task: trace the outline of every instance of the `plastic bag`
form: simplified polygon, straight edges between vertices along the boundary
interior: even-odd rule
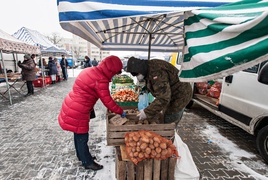
[[[146,93],[141,93],[139,96],[138,110],[140,111],[140,110],[144,109],[149,105],[148,100],[148,94]]]
[[[200,175],[196,166],[192,158],[191,152],[190,151],[188,147],[182,140],[179,135],[175,132],[175,139],[173,144],[175,145],[180,155],[180,158],[177,160],[175,168],[174,177],[177,180],[199,180],[200,176]]]

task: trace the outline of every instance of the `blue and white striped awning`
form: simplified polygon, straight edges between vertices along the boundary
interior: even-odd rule
[[[164,52],[175,52],[182,50],[184,42],[183,33],[183,12],[188,10],[219,6],[228,3],[236,1],[234,0],[213,1],[211,0],[185,1],[177,0],[165,0],[161,1],[155,0],[135,0],[131,1],[121,0],[58,0],[59,21],[62,28],[72,33],[81,37],[97,46],[102,50],[116,50],[141,51]]]
[[[32,30],[28,28],[24,27],[23,27],[17,31],[17,32],[13,34],[14,37],[26,43],[31,45],[40,47],[41,49],[45,49],[51,47],[56,47],[56,48],[58,47],[54,44],[46,37],[37,31],[36,30]]]

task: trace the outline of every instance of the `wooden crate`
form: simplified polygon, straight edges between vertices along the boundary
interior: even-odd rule
[[[143,130],[147,130],[155,133],[159,135],[168,139],[172,138],[174,135],[175,123],[165,124],[144,124],[140,125],[138,124],[130,125],[126,125],[116,126],[110,123],[109,124],[109,119],[116,115],[113,114],[107,114],[106,122],[107,132],[106,130],[107,140],[107,145],[110,146],[116,146],[125,145],[125,143],[124,138],[126,133],[129,132]],[[137,120],[137,119],[136,115],[127,115],[127,118],[133,120]]]
[[[116,170],[115,169],[116,173],[115,175],[117,180],[174,180],[174,174],[176,162],[176,158],[171,157],[164,160],[147,159],[140,162],[136,165],[133,162],[126,159],[121,158],[126,156],[124,151],[121,151],[121,148],[117,146],[116,149],[116,162],[115,166]]]

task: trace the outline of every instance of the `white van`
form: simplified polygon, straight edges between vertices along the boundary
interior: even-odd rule
[[[247,132],[251,134],[256,136],[256,144],[260,154],[263,158],[266,163],[268,163],[268,84],[264,84],[258,81],[258,75],[260,71],[263,66],[268,67],[268,63],[267,61],[249,68],[226,77],[222,79],[211,81],[206,84],[194,83],[194,89],[192,101],[188,104],[187,108],[190,108],[194,102],[218,116],[241,128]],[[213,83],[217,85],[219,89],[213,88],[213,93],[211,90],[213,86]],[[268,79],[267,71],[264,79]],[[206,87],[208,89],[203,89]]]

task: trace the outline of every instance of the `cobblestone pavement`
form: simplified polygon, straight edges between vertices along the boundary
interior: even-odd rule
[[[69,78],[69,80],[43,88],[37,89],[35,95],[26,98],[22,97],[17,97],[12,106],[8,105],[8,101],[0,100],[0,155],[0,180],[27,179],[35,180],[37,179],[54,180],[77,179],[94,180],[115,179],[114,152],[114,147],[106,146],[105,112],[106,108],[99,101],[95,107],[98,118],[91,121],[89,146],[93,154],[97,156],[98,162],[104,165],[104,169],[100,171],[96,172],[85,170],[80,165],[75,156],[72,133],[64,131],[58,126],[57,117],[63,99],[70,90],[75,78]],[[264,164],[255,147],[255,138],[242,130],[211,114],[198,106],[195,106],[191,109],[186,111],[179,127],[179,133],[183,140],[188,146],[191,151],[194,160],[201,175],[201,179],[233,179],[235,180],[268,179],[268,165]],[[242,155],[237,157],[227,145],[220,145],[214,138],[213,133],[220,135],[225,139],[219,141],[232,142],[234,147],[239,149]]]
[[[195,162],[201,175],[201,179],[250,179],[268,179],[268,165],[264,163],[264,162],[258,153],[255,143],[255,137],[247,133],[241,129],[214,115],[198,106],[195,106],[189,110],[186,110],[182,120],[179,125],[179,134],[184,142],[187,144],[191,152]],[[216,137],[222,137],[219,139]],[[207,133],[208,131],[212,132]]]

